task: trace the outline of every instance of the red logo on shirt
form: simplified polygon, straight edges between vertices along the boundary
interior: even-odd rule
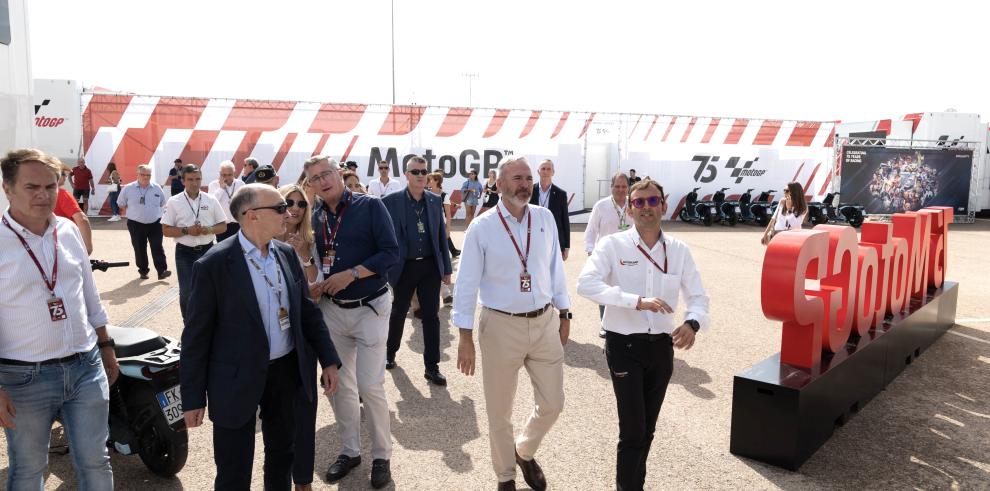
[[[902,312],[908,305],[911,297],[924,298],[928,287],[940,288],[946,278],[948,225],[952,220],[952,207],[929,207],[919,211],[893,215],[891,223],[864,223],[859,243],[855,230],[850,226],[819,225],[810,230],[786,231],[774,238],[767,248],[763,265],[761,286],[762,308],[766,318],[783,322],[780,362],[811,369],[820,363],[823,349],[833,353],[841,350],[853,332],[861,336],[884,321],[886,314]],[[806,280],[817,280],[819,285],[807,284]]]

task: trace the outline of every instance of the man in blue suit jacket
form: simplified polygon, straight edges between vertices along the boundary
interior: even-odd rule
[[[193,265],[192,286],[182,338],[181,387],[187,427],[201,426],[208,401],[213,428],[214,453],[217,469],[215,489],[250,489],[254,457],[255,415],[259,407],[265,448],[264,489],[290,489],[293,457],[294,397],[302,390],[309,399],[316,397],[316,384],[311,372],[315,356],[323,367],[321,382],[328,396],[336,390],[339,360],[319,308],[308,298],[308,282],[292,247],[272,239],[284,232],[286,203],[276,189],[263,184],[249,184],[238,190],[231,200],[231,210],[241,227],[241,231],[213,248]]]
[[[425,378],[436,385],[446,385],[446,379],[439,370],[440,353],[439,346],[440,321],[438,315],[440,303],[440,287],[441,281],[449,285],[452,271],[441,200],[437,195],[425,191],[428,170],[426,159],[415,155],[408,162],[406,171],[407,187],[405,191],[393,193],[384,197],[383,201],[390,215],[400,251],[400,263],[388,277],[394,292],[394,297],[389,322],[386,368],[390,369],[396,366],[395,355],[400,346],[406,317],[415,291],[421,307],[424,337]]]
[[[540,178],[538,183],[534,184],[533,193],[531,197],[530,204],[542,206],[550,210],[555,220],[559,236],[559,242],[562,252],[562,258],[567,261],[570,243],[570,226],[568,208],[568,199],[566,191],[551,182],[555,173],[553,161],[546,159],[541,162],[538,172]]]

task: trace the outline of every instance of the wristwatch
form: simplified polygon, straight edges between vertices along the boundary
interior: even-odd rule
[[[315,259],[312,255],[307,261],[303,263],[305,267],[306,266],[311,266],[315,265]]]
[[[110,338],[105,341],[98,341],[96,346],[100,349],[102,349],[106,347],[115,347],[115,340],[112,338]]]
[[[183,235],[188,235],[188,228],[186,227],[182,227],[180,230]]]
[[[350,270],[351,273],[354,279],[359,279],[360,275],[360,273],[357,268],[358,267],[352,267]]]
[[[568,311],[569,312],[562,312],[559,314],[559,318],[563,320],[565,320],[563,319],[569,320],[573,319],[573,313]]]
[[[696,333],[700,330],[700,324],[697,320],[691,319],[687,319],[689,320],[685,320],[685,324],[688,324],[691,329]]]

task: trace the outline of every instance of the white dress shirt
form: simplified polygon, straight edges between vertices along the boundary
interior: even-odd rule
[[[475,309],[478,301],[485,307],[511,313],[524,313],[539,309],[552,302],[557,309],[568,309],[570,304],[557,230],[552,213],[545,208],[529,204],[521,220],[517,220],[507,211],[501,199],[497,207],[475,218],[467,230],[461,256],[458,276],[455,284],[452,320],[456,328],[473,329]],[[531,292],[520,292],[520,278],[523,268],[518,254],[498,214],[504,217],[521,251],[525,254],[526,248],[528,216],[532,215],[531,243],[527,270],[531,277]]]
[[[234,193],[246,184],[238,178],[235,178],[230,186],[225,188],[221,187],[218,180],[212,181],[208,186],[208,193],[217,199],[221,206],[227,219],[227,223],[233,223],[237,221],[230,211],[230,202]]]
[[[369,182],[368,189],[368,194],[374,196],[381,198],[389,194],[400,191],[406,187],[397,180],[391,177],[387,182],[383,184],[380,179],[374,179]]]
[[[57,227],[58,243],[58,272],[54,294],[63,301],[67,320],[52,321],[47,304],[51,294],[35,264],[14,233],[5,226],[0,225],[0,298],[0,358],[31,362],[63,357],[92,350],[97,340],[95,328],[106,326],[108,318],[99,298],[88,256],[80,231],[71,220],[52,215],[50,224],[43,236],[37,236],[12,219],[8,210],[5,215],[11,226],[28,244],[51,281],[55,255],[53,233]]]
[[[219,201],[213,196],[207,193],[200,192],[195,199],[189,198],[187,192],[183,192],[172,197],[167,201],[161,224],[176,227],[192,227],[198,221],[204,228],[226,222],[228,217],[223,213]],[[209,244],[215,240],[215,234],[207,234],[197,236],[185,235],[173,239],[176,243],[191,247]]]
[[[702,283],[701,276],[686,244],[665,234],[650,250],[642,242],[638,231],[634,228],[608,236],[600,240],[583,268],[578,280],[577,293],[606,307],[602,323],[605,330],[621,334],[646,333],[653,334],[670,333],[681,323],[675,323],[674,315],[635,310],[639,298],[659,298],[676,310],[682,295],[686,304],[685,320],[697,320],[704,331],[709,325],[709,300]],[[658,265],[664,266],[664,243],[666,247],[667,274],[662,273],[637,247],[640,243]]]
[[[631,228],[632,220],[626,213],[629,202],[628,198],[621,207],[616,204],[612,196],[600,200],[593,206],[585,232],[585,251],[589,253],[593,251],[598,240],[608,235]]]

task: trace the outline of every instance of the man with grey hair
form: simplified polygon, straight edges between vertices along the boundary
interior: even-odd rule
[[[227,230],[216,235],[216,239],[218,243],[236,234],[240,229],[239,225],[230,210],[230,206],[231,200],[236,191],[245,185],[243,181],[236,177],[236,170],[232,161],[226,160],[220,164],[218,179],[211,181],[208,187],[208,193],[217,199],[226,215],[227,221]]]
[[[550,210],[554,218],[558,234],[558,239],[562,252],[562,256],[565,261],[568,257],[570,242],[570,228],[567,192],[552,182],[555,171],[553,162],[549,159],[544,159],[538,167],[539,183],[534,185],[530,204],[538,205]]]
[[[475,219],[466,232],[458,279],[455,286],[452,320],[460,334],[457,364],[461,372],[470,376],[475,371],[474,314],[479,300],[482,305],[478,331],[485,401],[488,417],[492,460],[500,490],[515,490],[515,466],[519,466],[528,485],[537,491],[547,487],[543,471],[533,457],[563,408],[563,346],[568,340],[571,315],[562,255],[554,217],[546,208],[529,205],[534,187],[531,169],[524,158],[507,157],[500,165],[497,184],[501,197],[496,207]],[[534,387],[535,406],[521,434],[513,438],[512,412],[519,368],[527,369]]]
[[[609,235],[626,230],[632,226],[632,219],[627,215],[628,197],[630,184],[628,176],[620,171],[613,175],[611,182],[611,195],[598,201],[593,207],[588,222],[585,233],[585,249],[588,256],[590,256],[599,240]],[[602,325],[599,332],[599,338],[605,338],[606,332]],[[600,321],[604,315],[604,305],[599,305]]]
[[[125,186],[118,195],[118,205],[127,218],[127,225],[135,255],[135,261],[141,279],[148,279],[149,268],[147,251],[149,244],[159,280],[164,280],[170,276],[163,247],[163,232],[160,222],[163,212],[163,208],[168,199],[160,185],[151,181],[153,173],[149,165],[139,165],[137,169],[137,180]]]
[[[257,159],[252,157],[244,158],[241,179],[246,184],[250,184],[255,182],[256,180],[255,172],[260,165]]]
[[[320,312],[309,297],[308,282],[293,247],[273,239],[285,232],[287,204],[276,189],[259,183],[243,186],[232,198],[232,212],[242,225],[238,235],[212,248],[192,266],[192,285],[182,337],[181,388],[187,428],[201,426],[208,404],[213,425],[213,452],[217,469],[215,489],[250,489],[256,434],[256,416],[259,406],[264,446],[264,489],[290,490],[294,458],[295,404],[298,395],[313,401],[318,392],[312,369],[318,359],[322,369],[321,382],[328,396],[337,389],[337,372],[340,362]],[[249,286],[250,294],[230,295],[231,291],[242,291]]]

